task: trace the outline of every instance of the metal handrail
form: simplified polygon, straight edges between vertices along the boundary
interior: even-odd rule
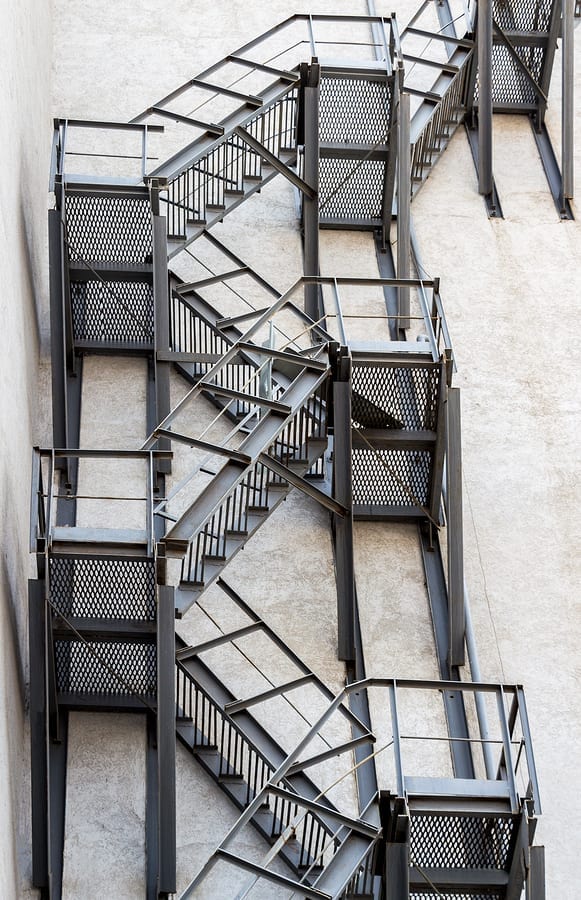
[[[113,501],[129,501],[144,502],[146,506],[145,529],[148,551],[152,555],[154,546],[154,529],[153,525],[154,505],[153,486],[154,460],[171,459],[172,451],[158,450],[61,449],[34,447],[33,452],[29,533],[30,552],[37,552],[38,541],[43,540],[47,551],[51,546],[53,534],[53,526],[52,521],[57,499],[64,497],[72,499],[81,498],[99,500],[109,503]],[[89,495],[80,495],[76,493],[59,494],[55,479],[58,460],[72,460],[76,459],[141,459],[148,463],[144,496],[117,496],[93,494]],[[49,460],[49,471],[46,486],[44,484],[42,465],[43,460]]]
[[[245,807],[249,805],[271,780],[276,767],[260,749],[252,744],[244,732],[197,681],[184,664],[176,659],[176,715],[178,719],[191,719],[194,731],[192,750],[214,747],[219,755],[218,777],[240,775],[246,783]],[[319,847],[333,833],[328,825],[314,812],[307,811],[300,828],[296,828],[295,835],[300,844],[299,867],[308,866],[319,851]],[[285,799],[275,798],[272,810],[272,838],[279,836],[288,824],[292,815],[292,804]],[[275,784],[296,795],[298,805],[301,798],[288,778],[281,778]]]
[[[141,133],[141,154],[129,157],[140,160],[140,177],[135,179],[136,185],[145,178],[147,167],[147,141],[148,133],[163,133],[165,127],[148,123],[130,123],[114,121],[55,118],[54,123],[49,183],[49,191],[55,191],[57,177],[66,178],[66,160],[67,154],[68,132],[70,128],[87,129],[94,129],[104,131],[125,131]],[[128,158],[125,154],[115,154],[95,153],[91,152],[86,154],[80,153],[75,154],[117,159]],[[104,184],[111,179],[103,179]]]

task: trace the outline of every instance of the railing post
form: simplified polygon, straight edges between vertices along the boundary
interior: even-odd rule
[[[333,426],[334,430],[333,447],[333,496],[349,511],[343,516],[333,515],[335,546],[338,626],[338,658],[345,661],[353,661],[355,654],[355,584],[353,554],[352,479],[351,414],[351,360],[347,347],[338,348],[333,383]]]
[[[158,893],[162,895],[176,893],[176,797],[175,774],[175,679],[174,588],[167,586],[158,586],[157,644],[157,737],[158,773]]]
[[[477,41],[478,51],[478,159],[479,193],[486,196],[491,194],[493,189],[492,156],[492,55],[493,38],[492,17],[492,0],[479,0],[478,7]]]
[[[531,846],[529,849],[529,862],[526,885],[526,900],[546,900],[545,877],[545,846]]]
[[[319,276],[319,99],[320,69],[317,58],[313,57],[310,65],[304,65],[301,74],[303,82],[304,152],[304,180],[314,190],[314,195],[311,199],[303,193],[303,231],[304,253],[304,275]],[[318,321],[322,313],[319,300],[320,290],[318,284],[306,284],[305,289],[305,311],[314,321]]]
[[[460,388],[448,388],[446,408],[447,462],[447,535],[448,557],[448,608],[449,630],[449,667],[465,665],[465,622],[464,599],[462,486]]]
[[[398,179],[397,202],[397,279],[410,279],[410,231],[411,169],[410,125],[410,95],[403,90],[403,66],[400,70],[400,85],[398,115]],[[410,329],[410,286],[399,286],[398,291],[398,329]]]
[[[574,121],[575,117],[574,98],[574,0],[562,0],[562,196],[561,201],[565,206],[565,200],[574,198]]]
[[[154,405],[150,404],[147,430],[149,435],[171,410],[170,395],[170,363],[157,360],[157,351],[170,351],[169,293],[167,259],[167,230],[166,219],[158,214],[152,216],[154,312],[154,358],[153,362],[154,376]],[[169,460],[156,460],[156,471],[168,475],[171,471],[171,464]],[[158,190],[155,185],[152,189],[152,204],[154,209],[159,207]],[[158,444],[160,450],[170,450],[170,442],[168,438],[160,438]]]
[[[47,724],[45,659],[46,661],[46,605],[44,593],[44,582],[39,580],[29,580],[29,648],[30,670],[30,719],[31,767],[32,863],[32,882],[35,887],[42,889],[49,889],[49,780],[47,760]]]
[[[53,446],[63,448],[68,447],[66,354],[64,324],[64,281],[61,210],[57,208],[49,211],[50,312],[52,390],[53,434]],[[64,204],[64,191],[61,200]]]

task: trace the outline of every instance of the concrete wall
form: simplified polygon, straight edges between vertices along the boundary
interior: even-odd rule
[[[29,861],[28,740],[24,716],[27,699],[27,579],[29,571],[28,540],[28,517],[31,445],[44,438],[37,426],[37,390],[40,337],[46,338],[48,323],[47,311],[46,212],[50,132],[51,30],[50,4],[19,4],[9,0],[1,4],[2,22],[0,37],[0,90],[3,112],[3,136],[0,146],[0,318],[2,337],[0,364],[0,636],[0,795],[3,799],[0,820],[0,883],[2,896],[19,896],[18,871],[21,866],[26,878]]]
[[[575,688],[575,658],[581,634],[581,619],[575,597],[579,494],[575,475],[579,461],[574,432],[580,413],[572,395],[579,363],[572,308],[578,293],[579,225],[558,222],[527,123],[508,118],[495,122],[495,169],[506,218],[501,222],[487,221],[465,137],[459,132],[413,205],[414,217],[427,269],[440,279],[459,367],[457,382],[463,389],[467,575],[485,678],[526,683],[546,815],[541,837],[547,844],[549,900],[576,900],[573,835],[579,832],[579,766],[570,765],[580,741],[581,710]],[[309,11],[311,3],[262,2],[226,4],[172,0],[163,6],[107,1],[91,8],[82,0],[54,0],[55,68],[53,114],[125,120],[225,53],[295,11]],[[100,717],[100,756],[131,759],[114,780],[103,766],[90,766],[92,738],[80,716],[72,724],[76,753],[70,769],[66,856],[66,897],[102,897],[102,886],[125,897],[141,897],[143,806],[139,771],[144,737],[137,724],[121,730],[112,717]],[[309,501],[294,495],[240,555],[229,576],[237,589],[334,689],[340,685],[341,670],[334,657],[335,612],[329,535],[323,514]],[[436,663],[415,533],[405,527],[365,525],[357,527],[357,571],[368,672],[377,675],[434,677]],[[299,260],[292,191],[279,179],[220,226],[217,232],[282,290],[297,277]],[[194,875],[234,819],[223,799],[181,752],[178,757],[180,887]],[[115,379],[102,361],[92,361],[83,423],[85,444],[103,437],[94,423],[121,381],[142,389],[135,363],[115,363]],[[366,275],[373,260],[372,241],[346,235],[324,237],[323,263],[344,274]],[[98,797],[119,801],[119,774],[126,779],[118,820],[126,840],[122,847],[98,837],[105,819]],[[141,428],[135,406],[128,435],[120,412],[106,439],[134,447]],[[38,233],[43,234],[47,149],[34,195]],[[108,868],[109,852],[130,860],[131,885],[124,870]],[[21,480],[13,506],[26,511],[27,480]],[[319,12],[340,12],[345,4],[326,1],[312,6]],[[271,230],[258,248],[251,228],[257,223]],[[188,618],[181,630],[193,639],[201,626]],[[552,96],[551,128],[558,117],[558,89]],[[366,2],[349,3],[351,12],[366,12]],[[30,425],[20,437],[20,450],[30,442]],[[404,20],[411,3],[393,4]],[[33,340],[18,357],[34,358]],[[1,177],[23,159],[15,153]],[[86,828],[85,807],[94,807],[90,828]],[[3,195],[13,198],[15,181],[11,179]],[[24,570],[21,564],[18,593],[24,595]],[[17,658],[11,663],[12,683],[19,666]],[[19,400],[25,403],[26,383],[23,378]],[[15,321],[14,334],[30,332]],[[20,269],[27,272],[21,244]],[[23,643],[24,622],[17,627]]]

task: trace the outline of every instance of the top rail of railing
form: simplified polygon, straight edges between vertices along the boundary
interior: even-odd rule
[[[49,191],[54,192],[58,181],[106,182],[115,184],[138,185],[145,179],[148,161],[152,158],[148,155],[148,139],[153,134],[161,134],[165,131],[162,125],[151,123],[131,123],[112,121],[58,118],[54,122],[49,183]],[[115,165],[126,164],[134,170],[130,175],[111,175],[98,171],[98,161],[116,161]],[[84,160],[81,172],[72,162],[74,158]],[[124,142],[123,138],[129,138],[129,143]]]
[[[418,793],[435,798],[465,796],[506,800],[513,814],[518,814],[525,800],[532,801],[535,815],[541,813],[539,788],[524,690],[521,685],[480,682],[465,682],[384,678],[368,678],[349,685],[339,692],[297,748],[279,768],[276,775],[281,778],[294,762],[297,755],[327,723],[350,694],[366,689],[379,690],[387,693],[386,702],[391,738],[386,747],[393,747],[395,786],[400,797]],[[433,777],[418,777],[410,772],[414,766],[414,754],[409,749],[412,744],[440,742],[450,747],[460,739],[448,733],[436,733],[438,720],[445,724],[442,696],[443,692],[460,692],[466,704],[477,695],[484,697],[497,712],[489,721],[489,732],[486,738],[476,735],[467,738],[473,748],[488,743],[496,754],[495,777],[477,775],[474,779],[457,779],[453,774],[442,778],[434,768]],[[425,774],[426,764],[423,759],[420,771]]]
[[[171,452],[163,450],[55,449],[33,448],[30,520],[30,553],[49,551],[58,532],[57,506],[61,503],[73,504],[79,521],[79,504],[84,504],[82,517],[82,538],[92,544],[100,537],[105,542],[108,534],[113,544],[121,532],[139,537],[139,543],[146,545],[149,556],[153,554],[154,542],[154,470],[156,460],[172,458]],[[79,476],[79,465],[81,461],[89,468]],[[69,526],[70,536],[81,534]],[[113,517],[117,527],[111,528],[109,523]]]

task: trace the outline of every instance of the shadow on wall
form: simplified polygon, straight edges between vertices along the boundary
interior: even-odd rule
[[[42,207],[32,192],[35,182],[32,176],[33,162],[28,159],[26,143],[23,139],[19,156],[20,162],[18,177],[19,190],[18,215],[19,256],[21,261],[22,295],[29,303],[30,319],[25,309],[26,320],[34,322],[34,333],[29,336],[42,355],[48,354],[50,349],[48,292],[48,233],[45,194],[42,194]]]

